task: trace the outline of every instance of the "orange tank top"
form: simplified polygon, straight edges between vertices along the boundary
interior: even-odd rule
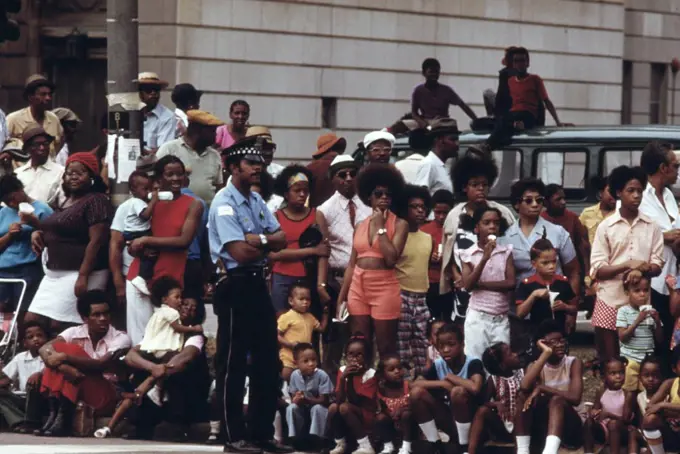
[[[379,247],[379,235],[375,234],[372,244],[369,243],[369,227],[371,218],[370,216],[360,223],[357,227],[355,231],[353,243],[356,251],[358,259],[368,257],[379,258],[383,258],[383,255]],[[397,218],[395,214],[389,211],[385,223],[385,227],[387,231],[387,236],[391,241],[395,233],[396,220]]]

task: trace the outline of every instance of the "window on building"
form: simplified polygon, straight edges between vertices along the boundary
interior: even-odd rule
[[[649,118],[651,124],[663,124],[667,122],[667,99],[668,89],[667,66],[666,64],[658,63],[651,63],[651,70],[650,103],[650,114]]]
[[[631,61],[623,61],[622,82],[622,97],[621,120],[621,124],[631,124],[632,120],[632,99],[633,77],[633,66]]]
[[[337,98],[333,97],[322,97],[322,108],[321,112],[322,118],[322,128],[331,129],[337,129]]]

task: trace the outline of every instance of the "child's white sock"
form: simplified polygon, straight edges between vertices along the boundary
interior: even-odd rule
[[[409,441],[403,441],[403,442],[398,454],[410,454],[411,452],[411,442]]]
[[[457,430],[458,435],[459,443],[462,446],[468,445],[469,439],[469,434],[471,423],[460,423],[456,421],[455,423]]]
[[[449,435],[446,432],[439,430],[438,431],[439,440],[444,443],[449,443],[450,439]]]
[[[439,441],[439,437],[437,428],[434,420],[426,422],[419,425],[423,434],[428,442],[434,443]]]
[[[360,448],[366,448],[371,447],[370,442],[368,436],[366,436],[362,438],[357,440],[357,442]]]
[[[275,415],[274,424],[274,439],[279,442],[282,442],[283,438],[283,428],[281,415],[279,411],[276,411]]]
[[[643,434],[647,441],[652,454],[666,454],[664,449],[662,439],[661,441],[662,436],[661,432],[658,430],[651,431],[643,430]]]
[[[520,436],[516,436],[517,454],[529,454],[531,437],[528,435],[524,435]]]
[[[209,422],[210,426],[210,433],[213,434],[219,434],[220,432],[220,421],[211,421]]]
[[[560,447],[561,442],[560,438],[554,435],[548,435],[546,439],[545,448],[544,446],[543,454],[557,454]]]
[[[384,445],[383,449],[381,452],[381,454],[392,454],[394,451],[394,446],[392,442],[385,442]]]

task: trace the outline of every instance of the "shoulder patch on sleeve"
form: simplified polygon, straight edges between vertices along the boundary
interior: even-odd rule
[[[228,205],[224,205],[217,208],[217,215],[220,216],[232,216],[234,215],[234,211],[232,207]]]

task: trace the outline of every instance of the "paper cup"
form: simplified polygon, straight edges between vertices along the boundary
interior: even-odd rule
[[[34,207],[31,204],[23,202],[19,204],[19,212],[25,214],[33,214],[35,211]]]

